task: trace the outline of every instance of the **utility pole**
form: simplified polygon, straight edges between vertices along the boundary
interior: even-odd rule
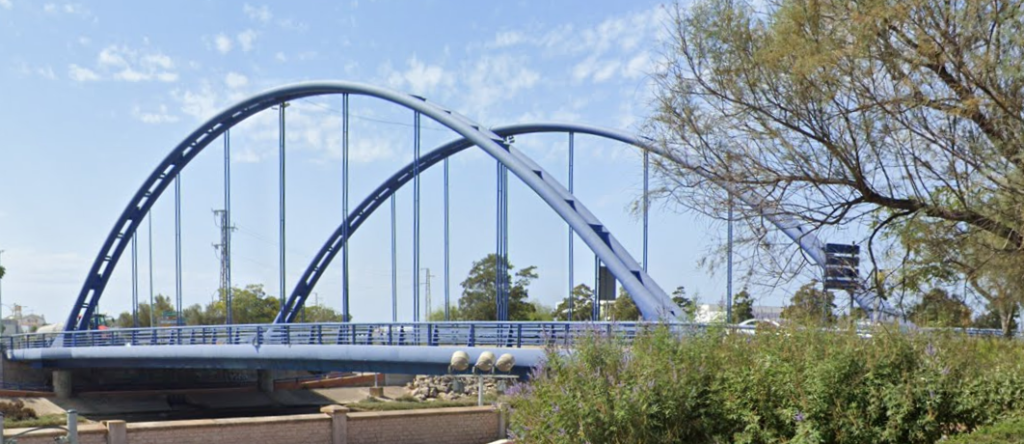
[[[230,268],[230,236],[235,227],[231,225],[228,219],[228,212],[225,210],[212,210],[215,217],[215,223],[220,229],[220,243],[213,245],[214,249],[219,252],[220,260],[220,297],[225,303],[225,322],[228,326],[233,323],[233,307]]]
[[[426,319],[428,322],[431,312],[431,278],[436,276],[432,275],[429,268],[425,268],[425,297]]]

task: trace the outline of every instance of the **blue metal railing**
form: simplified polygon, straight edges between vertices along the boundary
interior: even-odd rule
[[[692,333],[706,329],[708,325],[679,323],[665,324],[638,322],[623,323],[537,322],[424,322],[420,323],[347,323],[230,325],[214,326],[184,326],[96,330],[75,332],[36,333],[15,335],[2,338],[4,347],[9,350],[47,348],[54,346],[71,347],[142,346],[238,345],[361,345],[503,347],[507,348],[540,347],[551,345],[570,345],[579,338],[597,333],[612,335],[628,340],[635,337],[637,331],[663,325],[680,334]],[[730,326],[734,329],[747,329]]]
[[[572,345],[579,338],[595,334],[609,335],[629,342],[641,331],[664,326],[680,336],[706,330],[710,325],[692,323],[598,322],[423,322],[419,323],[328,323],[306,324],[268,324],[201,326],[185,326],[96,330],[89,331],[21,334],[3,337],[2,345],[8,350],[49,348],[54,346],[69,347],[148,346],[239,345],[346,345],[403,346],[454,346],[516,348]],[[955,329],[970,336],[991,336],[1000,334],[998,330],[976,329]],[[716,328],[753,333],[755,327],[716,324]],[[862,335],[870,338],[870,331],[864,330]]]

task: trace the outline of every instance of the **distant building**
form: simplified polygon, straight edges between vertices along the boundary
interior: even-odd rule
[[[769,320],[779,322],[782,320],[781,315],[785,307],[765,306],[755,306],[752,307],[755,319],[764,320]]]
[[[22,332],[16,320],[10,317],[2,320],[2,332],[0,332],[0,335],[4,336],[8,336],[18,334]]]
[[[23,332],[31,332],[36,330],[37,328],[47,324],[44,316],[35,314],[29,314],[21,317],[18,323],[20,326]]]
[[[699,304],[695,313],[695,322],[700,323],[725,323],[727,315],[724,304]],[[754,318],[760,320],[769,320],[777,322],[781,321],[781,313],[785,307],[765,306],[753,306],[752,309],[754,314]]]
[[[695,323],[724,323],[726,320],[726,311],[724,306],[719,304],[699,304],[695,312],[694,319]]]

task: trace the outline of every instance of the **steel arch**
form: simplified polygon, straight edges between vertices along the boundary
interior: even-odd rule
[[[638,307],[648,319],[664,316],[677,317],[678,310],[667,295],[644,273],[621,247],[608,230],[572,196],[537,165],[505,144],[503,138],[460,114],[429,102],[423,98],[361,83],[334,81],[314,81],[283,86],[254,95],[222,111],[204,123],[176,146],[146,180],[117,220],[93,264],[66,322],[64,331],[87,330],[89,322],[117,263],[131,238],[154,203],[173,180],[192,159],[226,130],[258,112],[287,101],[312,96],[346,94],[369,96],[393,103],[421,113],[454,131],[506,166],[539,196],[576,231],[581,238],[607,266],[610,271],[634,297]]]
[[[411,163],[393,175],[377,188],[349,214],[347,231],[344,220],[323,245],[306,269],[282,310],[275,319],[275,323],[292,323],[311,292],[346,241],[346,233],[349,238],[376,209],[414,177],[415,165]],[[575,133],[591,135],[633,145],[663,157],[670,157],[662,149],[628,133],[601,127],[568,123],[543,122],[519,124],[492,128],[494,133],[502,137],[541,133]],[[761,198],[750,193],[732,190],[727,185],[718,183],[744,204],[756,210],[788,236],[820,266],[824,267],[826,263],[824,244],[815,235],[796,220],[780,214],[774,214]],[[444,159],[473,146],[472,141],[461,139],[449,142],[421,156],[419,168],[420,174]],[[854,295],[858,305],[868,313],[880,312],[889,316],[897,316],[897,312],[871,292],[862,291]],[[613,249],[625,253],[625,249],[612,238]],[[653,280],[644,273],[643,278],[653,284]],[[630,257],[631,265],[641,269]],[[698,171],[703,177],[712,178]]]

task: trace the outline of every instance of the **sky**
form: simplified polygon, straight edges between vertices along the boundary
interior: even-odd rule
[[[0,164],[0,262],[9,272],[1,283],[5,314],[16,303],[52,322],[64,320],[105,237],[133,194],[169,151],[206,119],[239,100],[269,88],[308,80],[341,80],[365,83],[421,95],[488,127],[538,121],[575,122],[637,132],[650,114],[654,87],[650,78],[665,47],[667,10],[655,1],[468,2],[464,1],[222,2],[57,2],[0,0]],[[341,97],[323,96],[294,102],[286,111],[286,288],[289,293],[317,250],[341,221]],[[269,294],[279,295],[278,260],[278,127],[276,111],[267,110],[232,129],[231,169],[234,285],[264,284]],[[575,193],[639,261],[642,253],[642,224],[630,208],[642,191],[641,155],[632,147],[581,135],[576,139]],[[223,208],[223,144],[216,140],[182,173],[183,304],[209,303],[219,286],[218,229],[212,210]],[[696,265],[724,235],[724,226],[702,216],[655,204],[651,212],[650,273],[667,292],[681,285],[705,302],[717,302],[725,292],[725,273],[712,274]],[[451,159],[451,304],[455,304],[472,263],[495,250],[495,162],[475,148]],[[413,157],[413,112],[372,98],[351,98],[349,208]],[[554,306],[567,292],[567,225],[512,176],[510,192],[510,261],[518,268],[534,264],[540,277],[530,286],[530,299]],[[390,213],[382,207],[350,241],[351,304],[355,321],[383,321],[391,319]],[[152,208],[153,239],[144,229],[138,236],[139,297],[175,294],[173,194],[169,189]],[[430,271],[433,308],[444,299],[442,173],[437,168],[423,173],[421,267]],[[397,195],[399,320],[412,319],[412,194],[405,188]],[[517,136],[515,146],[565,182],[568,152],[566,135]],[[114,315],[131,307],[131,252],[125,252],[101,301],[101,311]],[[339,309],[342,268],[338,259],[314,291],[314,301]],[[575,281],[593,286],[593,254],[576,240]],[[424,152],[457,136],[434,121],[425,121],[421,132]],[[756,294],[762,303],[781,305],[780,295]]]

